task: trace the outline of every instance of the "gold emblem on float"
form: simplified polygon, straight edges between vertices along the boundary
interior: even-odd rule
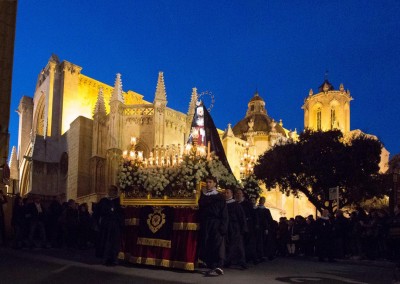
[[[165,215],[162,211],[163,211],[163,208],[158,207],[153,207],[154,212],[148,215],[147,222],[149,229],[154,233],[155,233],[165,224],[166,220]]]

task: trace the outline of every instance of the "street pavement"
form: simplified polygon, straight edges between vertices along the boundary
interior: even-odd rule
[[[394,263],[382,261],[338,261],[333,263],[319,262],[314,259],[309,260],[301,258],[280,258],[251,266],[246,270],[232,268],[224,270],[224,275],[211,277],[205,275],[206,269],[199,269],[192,272],[135,265],[124,263],[114,267],[108,267],[101,265],[101,261],[95,258],[93,250],[43,249],[31,250],[14,250],[10,248],[0,248],[0,284],[7,283],[55,283],[59,284],[68,283],[78,284],[83,283],[97,284],[106,283],[203,283],[211,284],[216,283],[240,284],[245,283],[253,284],[258,283],[313,283],[317,284],[366,283],[376,284],[397,283],[397,271]]]

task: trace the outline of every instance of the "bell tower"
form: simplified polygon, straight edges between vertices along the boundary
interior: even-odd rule
[[[340,84],[339,90],[335,90],[332,84],[326,78],[322,84],[318,87],[318,93],[315,94],[311,88],[308,96],[304,101],[302,108],[304,111],[304,127],[315,131],[318,130],[327,131],[333,129],[340,129],[344,134],[350,131],[350,101],[354,99],[350,95],[350,91],[344,88],[343,84]]]

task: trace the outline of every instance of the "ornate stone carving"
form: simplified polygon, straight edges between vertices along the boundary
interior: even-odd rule
[[[253,131],[254,124],[254,120],[252,117],[248,122],[249,129],[247,130],[249,131]]]
[[[160,115],[164,113],[165,111],[165,105],[164,104],[160,104],[156,109],[157,111]]]
[[[276,124],[275,120],[271,120],[273,121],[270,123],[271,128],[271,132],[276,132],[276,126],[277,122]]]
[[[132,125],[132,123],[140,125],[138,124],[142,124],[141,125],[147,124],[147,125],[151,123],[152,122],[152,118],[150,117],[128,117],[126,120],[127,123],[131,123]]]
[[[140,116],[152,116],[154,113],[154,109],[151,107],[147,107],[149,108],[124,108],[124,112],[123,115],[127,116],[131,116],[135,115]]]

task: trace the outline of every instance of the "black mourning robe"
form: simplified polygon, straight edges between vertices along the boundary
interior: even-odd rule
[[[122,228],[124,223],[124,217],[123,210],[120,204],[120,198],[111,199],[107,198],[102,198],[96,206],[96,214],[99,221],[99,225],[100,231],[99,241],[96,248],[96,256],[105,258],[105,264],[115,264],[117,261],[117,257],[120,249],[121,237]]]
[[[328,218],[321,217],[316,220],[316,234],[317,240],[316,247],[319,260],[323,260],[326,256],[329,260],[333,260],[333,222]]]
[[[206,264],[208,268],[213,269],[217,267],[222,268],[224,263],[225,255],[225,239],[228,229],[229,216],[225,200],[221,194],[210,195],[208,196],[202,193],[199,200],[199,219],[200,223],[199,240],[199,258]]]
[[[241,205],[237,202],[233,200],[233,202],[227,202],[227,206],[229,217],[228,232],[226,240],[226,253],[227,251],[226,260],[226,265],[235,264],[244,265],[246,261],[245,258],[245,253],[243,239],[243,235],[247,230],[247,224],[245,214],[243,209]]]
[[[206,147],[210,141],[210,150],[215,153],[215,154],[226,168],[227,168],[230,173],[232,173],[231,169],[224,150],[221,140],[212,118],[206,107],[201,102],[201,105],[196,107],[194,115],[191,126],[193,128],[198,128],[197,121],[197,108],[202,107],[204,112],[204,126],[203,126],[205,133],[205,145]],[[193,139],[192,134],[188,138],[188,143],[192,143]]]
[[[259,206],[256,210],[257,216],[258,214],[258,219],[259,225],[256,230],[256,244],[257,256],[258,258],[262,258],[265,256],[269,256],[268,249],[268,239],[269,241],[268,235],[272,233],[271,230],[273,219],[269,209],[268,208]]]
[[[247,200],[243,200],[243,201],[239,203],[242,207],[244,211],[246,219],[247,225],[247,231],[244,237],[244,244],[245,248],[246,260],[255,262],[257,261],[256,244],[256,231],[259,226],[259,222],[257,212],[254,208],[251,202]]]

